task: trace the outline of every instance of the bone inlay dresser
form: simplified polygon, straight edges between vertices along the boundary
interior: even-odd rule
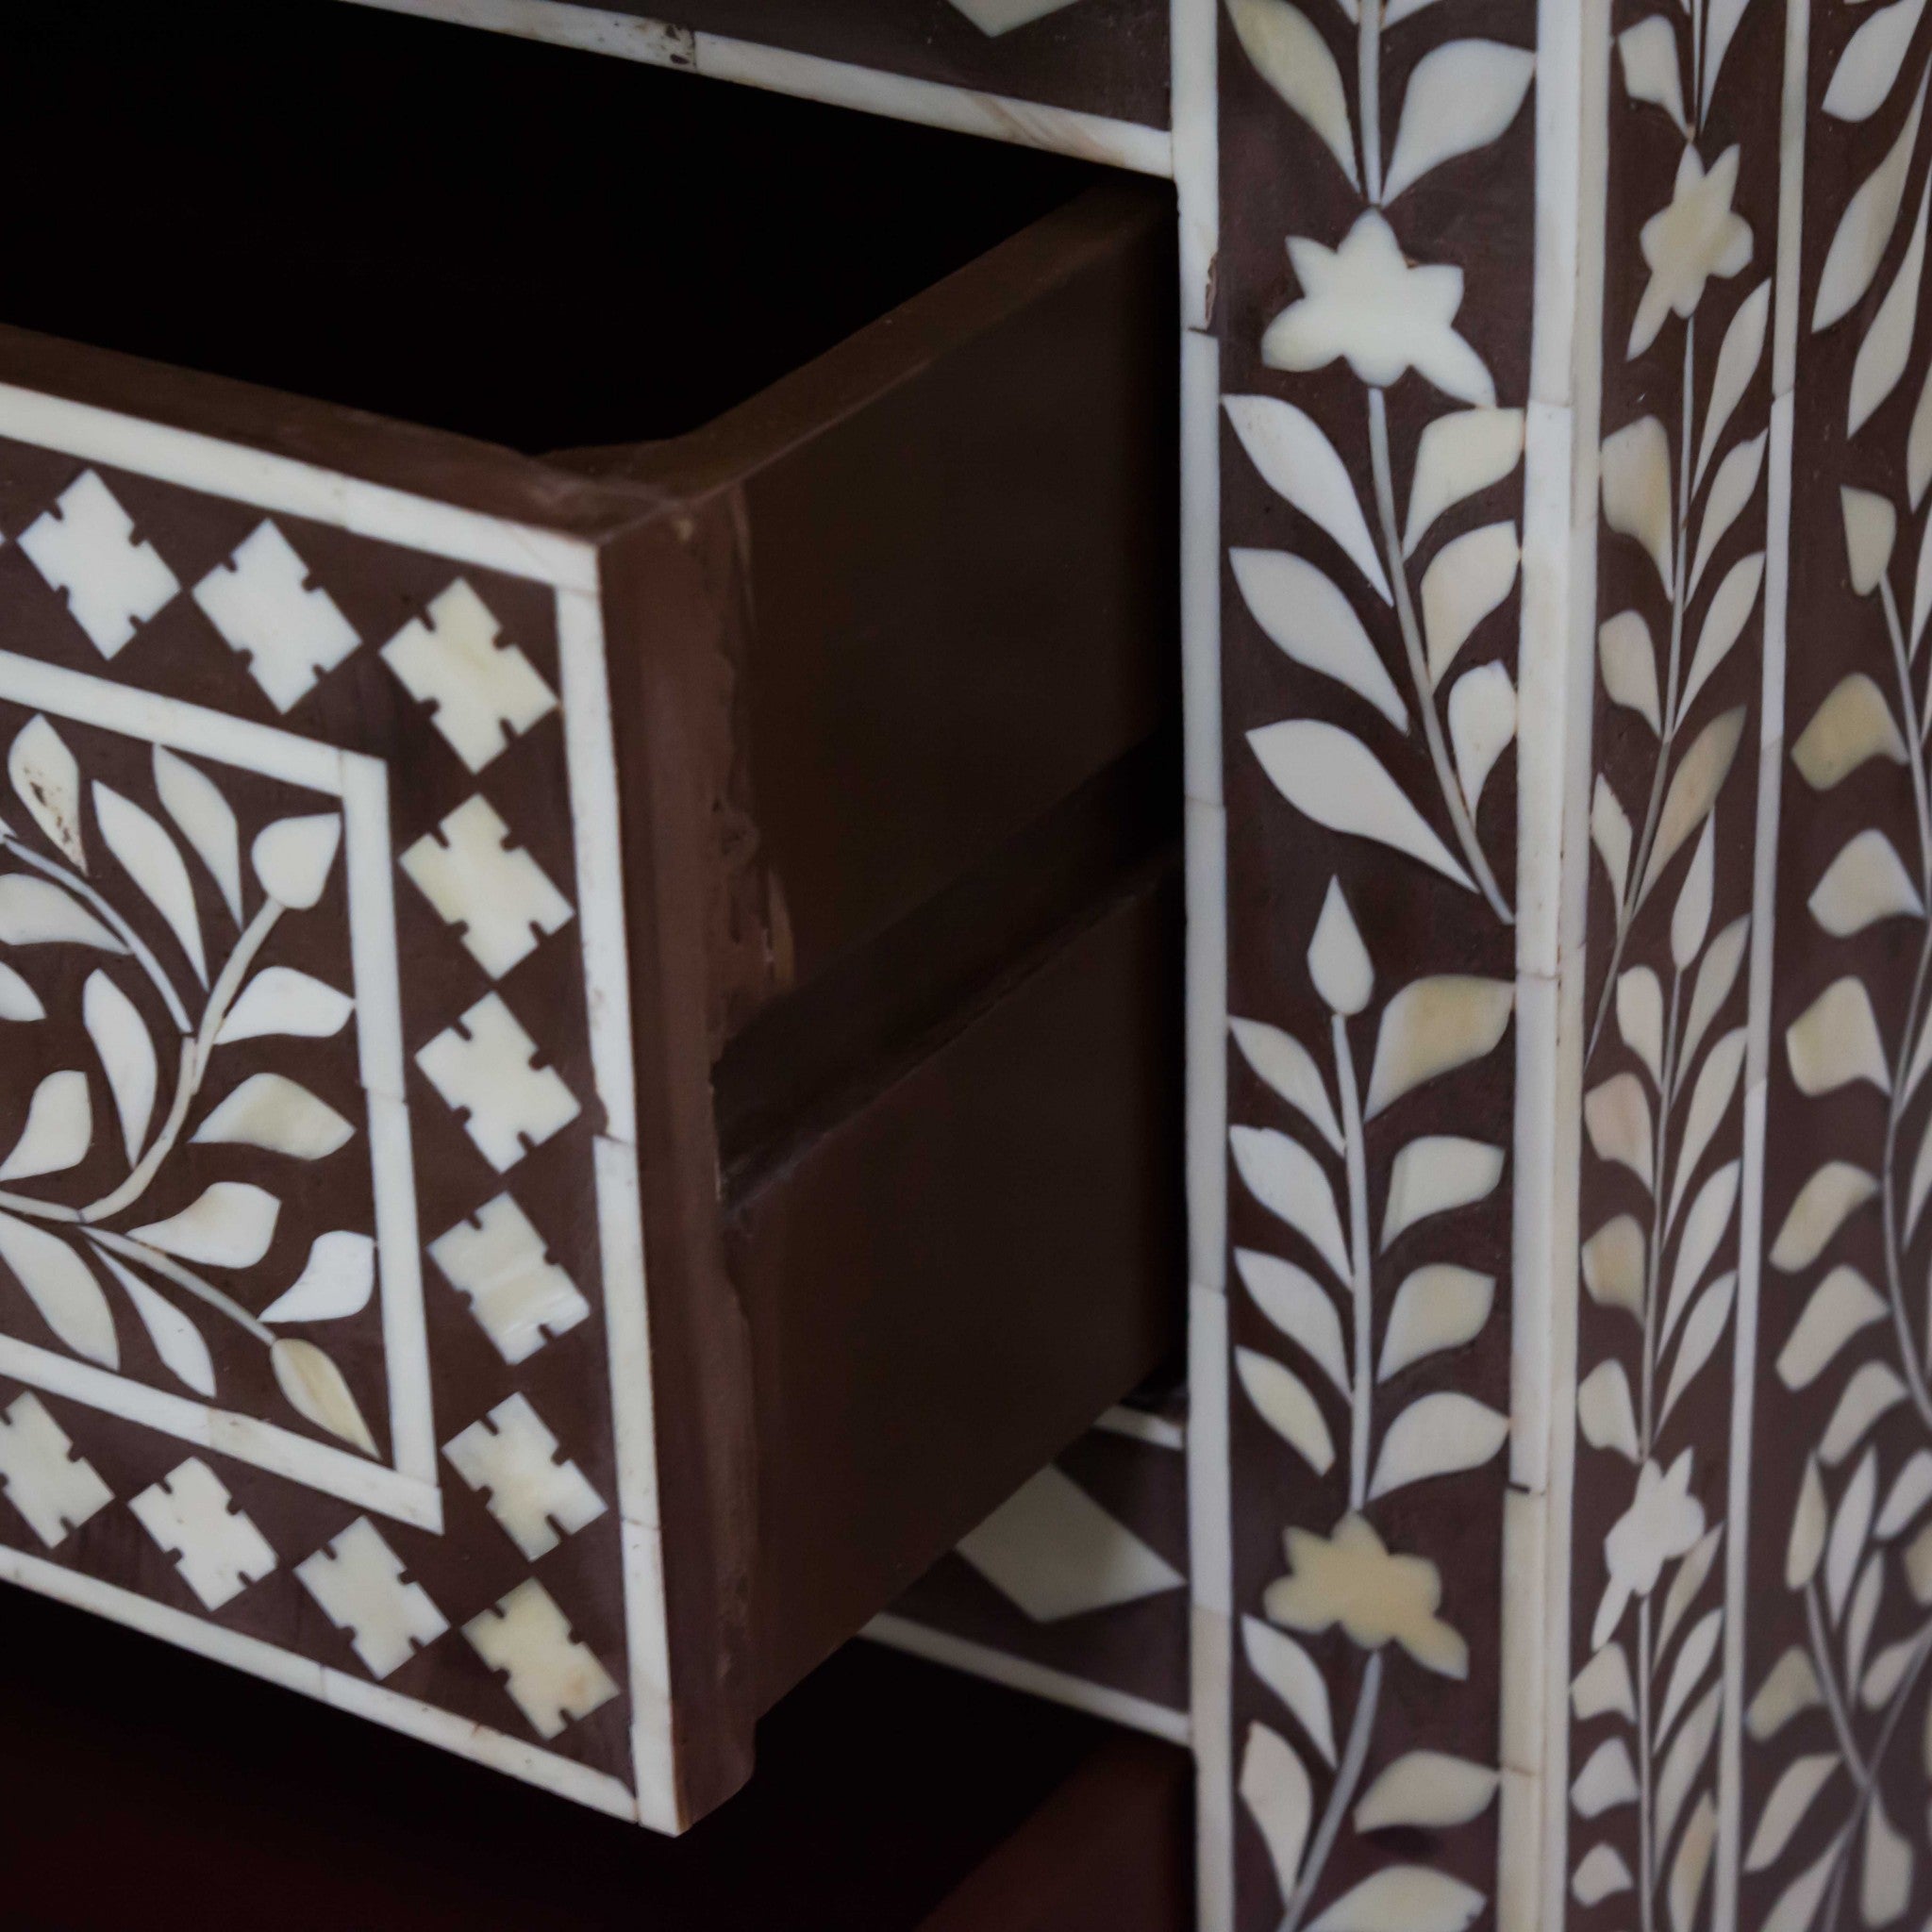
[[[1932,189],[1932,10],[1906,0],[687,0],[675,19],[563,0],[308,0],[295,61],[249,8],[85,4],[18,29],[0,389],[0,1566],[9,1577],[666,1832],[700,1820],[751,1775],[753,1724],[856,1632],[1189,1748],[1203,1932],[1793,1932],[1924,1925],[1932,1910],[1932,317],[1922,299]],[[1056,1819],[1107,1808],[1075,1778]]]

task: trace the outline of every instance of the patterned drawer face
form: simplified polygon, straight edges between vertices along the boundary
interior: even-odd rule
[[[76,404],[0,389],[0,1574],[647,1824],[675,1824],[614,772],[593,546]]]

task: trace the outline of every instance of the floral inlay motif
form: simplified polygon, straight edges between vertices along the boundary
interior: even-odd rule
[[[1304,549],[1235,548],[1229,560],[1242,605],[1268,641],[1314,681],[1309,711],[1251,728],[1233,756],[1253,758],[1291,810],[1340,839],[1336,858],[1400,895],[1411,876],[1452,888],[1438,936],[1462,952],[1461,970],[1389,976],[1357,922],[1368,902],[1349,870],[1331,879],[1305,957],[1322,1031],[1235,1018],[1234,1042],[1283,1122],[1230,1129],[1240,1184],[1285,1230],[1285,1252],[1238,1247],[1234,1272],[1268,1339],[1233,1352],[1238,1394],[1295,1457],[1312,1516],[1285,1527],[1285,1565],[1239,1625],[1243,1660],[1296,1728],[1257,1718],[1239,1740],[1241,1802],[1265,1842],[1281,1900],[1280,1932],[1385,1925],[1457,1932],[1486,1907],[1486,1895],[1422,1849],[1493,1812],[1500,1774],[1473,1751],[1377,1746],[1429,1683],[1462,1682],[1496,1633],[1458,1628],[1437,1557],[1414,1542],[1412,1488],[1495,1465],[1509,1436],[1509,1417],[1442,1371],[1493,1328],[1499,1291],[1483,1228],[1507,1191],[1509,1154],[1487,1109],[1472,1133],[1431,1131],[1442,1087],[1484,1069],[1513,1037],[1514,981],[1470,963],[1508,958],[1515,915],[1507,853],[1514,786],[1489,786],[1517,737],[1513,644],[1525,412],[1500,405],[1495,366],[1466,325],[1464,266],[1433,256],[1402,198],[1444,165],[1485,150],[1518,124],[1536,71],[1531,49],[1448,31],[1452,8],[1337,1],[1228,0],[1234,28],[1252,65],[1325,150],[1353,204],[1335,228],[1283,236],[1296,293],[1266,322],[1257,345],[1261,368],[1295,378],[1346,364],[1358,400],[1317,414],[1277,392],[1228,395],[1225,414],[1254,471],[1312,533]],[[1383,54],[1403,63],[1399,110],[1384,132]],[[1480,951],[1447,937],[1460,918]]]
[[[1495,404],[1494,382],[1474,350],[1452,326],[1463,297],[1463,270],[1452,264],[1412,265],[1404,257],[1391,226],[1378,211],[1364,212],[1342,242],[1333,251],[1305,237],[1288,240],[1288,256],[1306,294],[1276,318],[1263,336],[1262,355],[1269,366],[1289,371],[1310,370],[1344,357],[1359,381],[1385,390],[1411,369],[1452,398],[1487,407]]]
[[[1256,1349],[1236,1350],[1236,1377],[1258,1413],[1318,1477],[1345,1468],[1349,1507],[1326,1535],[1293,1525],[1285,1534],[1288,1573],[1266,1589],[1262,1620],[1243,1619],[1245,1658],[1296,1718],[1334,1777],[1318,1824],[1309,1772],[1291,1746],[1267,1724],[1252,1725],[1244,1745],[1241,1791],[1267,1841],[1287,1902],[1284,1924],[1301,1924],[1367,1766],[1391,1642],[1422,1669],[1458,1680],[1469,1674],[1469,1641],[1439,1614],[1443,1588],[1436,1563],[1414,1552],[1391,1550],[1367,1513],[1383,1498],[1421,1481],[1488,1463],[1506,1441],[1507,1418],[1453,1389],[1404,1397],[1402,1375],[1415,1364],[1469,1343],[1489,1321],[1494,1278],[1445,1260],[1407,1271],[1384,1312],[1375,1296],[1377,1259],[1415,1226],[1488,1198],[1502,1183],[1504,1150],[1466,1137],[1421,1134],[1400,1146],[1387,1171],[1382,1227],[1371,1237],[1369,1153],[1363,1126],[1431,1080],[1492,1055],[1507,1031],[1514,993],[1507,982],[1457,974],[1412,981],[1383,1004],[1365,1095],[1348,1029],[1375,1001],[1376,973],[1339,884],[1332,883],[1307,958],[1311,982],[1332,1015],[1326,1066],[1294,1035],[1253,1021],[1234,1021],[1235,1039],[1251,1067],[1310,1127],[1321,1149],[1272,1128],[1234,1127],[1233,1158],[1247,1189],[1304,1241],[1323,1266],[1319,1274],[1277,1255],[1238,1250],[1235,1264],[1247,1291],[1276,1330],[1309,1356],[1348,1407],[1347,1448],[1339,1449],[1312,1388],[1288,1362]],[[1411,1752],[1384,1769],[1386,1823],[1443,1823],[1418,1757],[1441,1758],[1435,1773],[1483,1794],[1467,1817],[1487,1807],[1495,1774],[1465,1759]],[[1337,1626],[1366,1655],[1341,1757],[1336,1754],[1330,1687],[1291,1631],[1315,1635]],[[1462,1884],[1413,1867],[1405,1882],[1452,1886],[1458,1911],[1480,1901]],[[1389,1386],[1396,1407],[1377,1430],[1376,1393]],[[1364,1884],[1384,1884],[1404,1867],[1390,1867]],[[1395,1802],[1413,1786],[1417,1804]]]
[[[1691,1926],[1705,1907],[1719,1836],[1718,1740],[1724,1719],[1724,1524],[1702,1497],[1723,1467],[1726,1397],[1718,1391],[1737,1306],[1750,912],[1735,909],[1751,870],[1730,856],[1749,806],[1726,801],[1750,783],[1748,665],[1766,572],[1764,518],[1772,278],[1747,280],[1760,240],[1736,205],[1751,152],[1707,136],[1721,75],[1748,6],[1699,3],[1637,19],[1617,36],[1612,141],[1670,144],[1677,158],[1668,199],[1631,210],[1637,232],[1607,243],[1630,251],[1635,302],[1626,338],[1606,316],[1606,435],[1601,451],[1603,609],[1597,639],[1597,749],[1589,824],[1594,855],[1584,1072],[1580,1346],[1576,1397],[1579,1493],[1627,1497],[1602,1536],[1600,1570],[1578,1529],[1574,1624],[1584,1660],[1572,1684],[1570,1894],[1583,1908],[1612,1905],[1641,1928]]]
[[[1732,210],[1742,150],[1735,144],[1724,152],[1707,173],[1694,144],[1682,151],[1673,201],[1645,223],[1640,236],[1641,252],[1652,274],[1639,307],[1629,343],[1629,355],[1639,356],[1655,342],[1669,311],[1688,322],[1694,314],[1710,276],[1728,278],[1740,274],[1753,258],[1754,240],[1748,224]]]
[[[1351,1641],[1364,1650],[1378,1650],[1394,1641],[1423,1666],[1458,1679],[1468,1673],[1468,1645],[1437,1613],[1441,1598],[1441,1581],[1434,1564],[1415,1556],[1391,1555],[1367,1519],[1352,1511],[1339,1523],[1331,1539],[1291,1526],[1285,1537],[1290,1574],[1270,1587],[1263,1600],[1268,1620],[1284,1627],[1317,1634],[1340,1624]]]
[[[1803,1106],[1819,1110],[1830,1157],[1800,1167],[1786,1198],[1767,1200],[1766,1361],[1775,1378],[1759,1407],[1774,1427],[1790,1428],[1790,1404],[1819,1405],[1820,1433],[1807,1423],[1781,1553],[1783,1583],[1802,1608],[1803,1640],[1754,1662],[1744,1725],[1769,1788],[1741,1822],[1744,1879],[1766,1885],[1772,1932],[1905,1922],[1924,1868],[1926,1661],[1932,1654],[1931,1400],[1926,1366],[1932,1337],[1924,1293],[1932,1141],[1924,1081],[1932,1052],[1932,831],[1927,744],[1932,704],[1924,639],[1932,607],[1932,381],[1920,327],[1930,186],[1907,195],[1908,177],[1927,165],[1921,127],[1932,63],[1919,36],[1922,4],[1879,8],[1837,48],[1813,140],[1837,148],[1841,129],[1885,115],[1884,131],[1849,154],[1845,199],[1822,224],[1828,244],[1800,321],[1826,372],[1817,379],[1834,452],[1841,530],[1811,533],[1821,549],[1839,535],[1830,641],[1803,643],[1834,672],[1790,719],[1788,808],[1830,828],[1793,881],[1804,909],[1784,914],[1796,1010],[1773,1044]]]
[[[341,811],[306,808],[262,822],[247,835],[215,766],[154,746],[145,804],[87,769],[58,725],[37,713],[12,736],[6,771],[24,817],[0,823],[0,1024],[55,1031],[61,1066],[41,1074],[1,1131],[10,1149],[0,1161],[0,1257],[14,1286],[61,1349],[110,1371],[124,1368],[128,1333],[143,1332],[168,1378],[204,1398],[232,1400],[215,1366],[245,1338],[263,1351],[287,1413],[371,1456],[378,1447],[340,1364],[319,1342],[286,1329],[359,1313],[376,1287],[375,1241],[359,1228],[318,1226],[299,1274],[264,1297],[255,1277],[286,1215],[305,1224],[315,1214],[311,1181],[358,1136],[356,1124],[302,1080],[258,1062],[286,1041],[338,1041],[355,1010],[351,994],[295,965],[261,961],[277,934],[299,955],[314,947],[304,933],[341,869]],[[32,1314],[8,1317],[12,1332],[35,1340]],[[210,1322],[225,1331],[220,1352],[204,1338]]]

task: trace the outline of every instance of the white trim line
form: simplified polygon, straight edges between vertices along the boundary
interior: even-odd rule
[[[583,539],[530,526],[350,476],[231,441],[8,384],[0,384],[0,431],[17,440],[249,506],[269,513],[299,517],[379,541],[563,588],[595,591],[597,580],[597,548]]]
[[[1233,1475],[1228,1414],[1229,1366],[1226,1292],[1194,1283],[1190,1289],[1190,1448],[1188,1459],[1191,1610],[1191,1700],[1196,1756],[1197,1868],[1195,1903],[1200,1932],[1234,1932],[1237,1890],[1234,1867],[1234,1772],[1232,1760],[1233,1596],[1232,1554]]]
[[[1172,170],[1177,190],[1183,328],[1205,331],[1212,328],[1215,267],[1219,247],[1219,205],[1218,0],[1171,0],[1171,119],[1173,129]]]
[[[695,36],[698,74],[954,131],[1041,149],[1161,178],[1173,175],[1173,142],[1167,131],[1128,122],[892,75],[701,32]]]
[[[1190,1537],[1190,1728],[1195,1758],[1196,1917],[1201,1932],[1232,1932],[1235,1911],[1231,1715],[1232,1475],[1227,1420],[1227,993],[1226,819],[1223,789],[1222,661],[1221,342],[1214,334],[1220,220],[1219,0],[1170,0],[1172,169],[1176,182],[1179,246],[1180,556],[1186,899],[1187,903],[1185,1161],[1191,1281],[1187,1448]]]
[[[676,1777],[642,1208],[638,1146],[619,788],[602,615],[596,595],[558,589],[556,612],[591,1070],[606,1125],[594,1143],[594,1181],[619,1509],[624,1527],[624,1587],[637,1804],[641,1823],[673,1833],[684,1824]]]
[[[303,1436],[275,1424],[182,1397],[10,1337],[0,1337],[0,1374],[248,1463],[308,1488],[441,1535],[443,1525],[441,1493],[437,1487],[364,1457]]]
[[[25,708],[44,711],[341,798],[348,797],[341,752],[334,746],[102,677],[0,650],[0,696]],[[0,414],[0,432],[9,428]]]
[[[295,1691],[628,1822],[636,1820],[630,1794],[619,1781],[570,1759],[280,1649],[274,1645],[20,1551],[0,1545],[0,1579]]]
[[[425,19],[435,20],[658,66],[690,69],[694,66],[693,35],[690,28],[586,6],[556,4],[556,0],[354,0],[354,4]]]
[[[888,1613],[875,1616],[859,1634],[888,1647],[1078,1709],[1184,1746],[1190,1741],[1189,1715],[1124,1691],[1086,1680]]]
[[[1799,318],[1810,0],[1787,0],[1781,114],[1778,241],[1774,289],[1758,780],[1748,1005],[1738,1302],[1734,1322],[1733,1380],[1726,1522],[1722,1716],[1719,1747],[1719,1831],[1713,1882],[1713,1932],[1737,1932],[1742,1844],[1743,1717],[1748,1616],[1748,1541],[1763,1242],[1764,1180],[1777,861],[1785,727],[1784,706],[1790,581],[1796,360]]]
[[[387,766],[375,758],[346,752],[341,758],[353,984],[372,1183],[392,1462],[434,1494],[438,1487],[431,1374],[426,1337],[411,1128],[406,1096],[399,960],[391,872],[392,858]]]
[[[1165,130],[1135,123],[920,79],[702,31],[551,0],[353,0],[365,7],[555,43],[848,108],[882,116],[1062,154],[1158,177],[1173,175],[1174,145]]]
[[[1567,1832],[1581,1126],[1591,748],[1595,698],[1598,495],[1610,11],[1607,0],[1539,0],[1534,321],[1524,460],[1524,625],[1518,677],[1531,703],[1520,736],[1519,838],[1536,856],[1528,869],[1519,859],[1518,1081],[1517,1113],[1519,1177],[1512,1370],[1512,1483],[1505,1537],[1501,1731],[1506,1743],[1498,1825],[1498,1932],[1563,1924],[1567,1913]],[[1549,748],[1533,756],[1527,741],[1539,733]]]

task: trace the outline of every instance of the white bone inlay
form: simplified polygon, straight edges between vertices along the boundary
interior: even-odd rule
[[[445,1029],[417,1053],[417,1064],[443,1100],[464,1117],[464,1125],[478,1149],[501,1174],[523,1158],[527,1147],[541,1145],[577,1116],[581,1106],[554,1069],[530,1065],[539,1049],[498,995],[491,992],[466,1012],[457,1027]]]
[[[38,1398],[24,1391],[0,1418],[0,1483],[9,1503],[25,1520],[44,1545],[54,1547],[112,1500],[112,1493],[87,1460],[72,1454],[73,1442]]]
[[[348,1143],[356,1129],[332,1107],[284,1074],[259,1072],[248,1077],[214,1108],[192,1138],[197,1143],[250,1145],[308,1161],[321,1159]]]
[[[591,1314],[590,1306],[564,1270],[548,1259],[544,1241],[510,1194],[502,1193],[484,1205],[472,1223],[460,1222],[429,1244],[429,1255],[451,1284],[467,1298],[472,1314],[508,1364],[521,1363],[550,1340],[577,1325]]]
[[[404,1565],[366,1517],[358,1519],[328,1544],[296,1567],[295,1574],[336,1627],[347,1631],[358,1657],[377,1679],[388,1677],[420,1647],[426,1646],[448,1629],[447,1620],[419,1584],[403,1581]]]
[[[540,1583],[530,1578],[462,1627],[463,1634],[486,1663],[506,1675],[506,1689],[535,1729],[547,1740],[558,1736],[570,1722],[588,1716],[618,1694],[618,1688],[594,1654],[573,1636],[562,1611]]]
[[[77,1071],[62,1071],[47,1075],[35,1089],[19,1140],[0,1168],[0,1181],[37,1177],[68,1171],[86,1157],[92,1140],[92,1117],[86,1074]]]
[[[1183,1575],[1054,1465],[1041,1470],[958,1545],[958,1554],[1033,1621],[1044,1623],[1130,1602],[1184,1586]]]
[[[428,623],[415,619],[381,649],[383,659],[414,699],[433,707],[432,722],[473,774],[480,771],[506,749],[512,735],[525,732],[557,707],[558,698],[516,644],[499,645],[499,622],[466,580],[459,578],[428,606]]]
[[[138,626],[153,619],[180,590],[177,578],[147,541],[134,541],[133,524],[98,475],[90,469],[77,478],[58,499],[56,509],[42,514],[20,538],[20,546],[50,587],[66,594],[70,611],[104,658],[111,658],[131,641]]]
[[[208,1610],[220,1609],[247,1587],[271,1574],[276,1566],[276,1554],[248,1516],[233,1507],[230,1493],[212,1470],[198,1458],[191,1458],[129,1502],[131,1510],[162,1551],[175,1555],[176,1571]]]
[[[444,1454],[469,1489],[485,1493],[488,1509],[526,1557],[534,1561],[557,1547],[564,1536],[575,1533],[604,1514],[608,1506],[573,1460],[558,1460],[558,1441],[524,1395],[514,1394],[444,1445]]]
[[[15,792],[34,821],[80,873],[89,871],[81,828],[80,780],[78,764],[72,751],[44,716],[36,716],[16,735],[8,757],[8,773]]]
[[[247,657],[249,671],[279,711],[286,713],[313,689],[320,675],[333,670],[353,654],[362,641],[325,590],[309,582],[309,569],[274,523],[264,520],[225,563],[218,565],[195,586],[192,596],[231,649]]]
[[[480,793],[444,817],[436,834],[426,834],[400,855],[400,866],[447,924],[462,927],[463,943],[486,973],[497,979],[529,956],[541,936],[555,934],[573,917],[573,908],[527,850],[511,845],[509,828]]]
[[[249,1268],[261,1259],[271,1244],[281,1206],[278,1198],[252,1183],[222,1181],[211,1184],[194,1202],[175,1216],[133,1229],[134,1238],[191,1262],[224,1268]]]
[[[282,1035],[306,1038],[330,1038],[341,1030],[355,1006],[351,997],[296,969],[274,965],[259,972],[240,996],[216,1038],[216,1046],[260,1037]]]

